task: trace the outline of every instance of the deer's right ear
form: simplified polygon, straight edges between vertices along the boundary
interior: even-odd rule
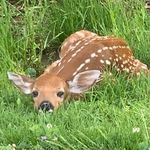
[[[22,75],[21,75],[11,72],[7,72],[8,78],[8,79],[13,81],[13,82],[22,92],[26,94],[30,94],[32,91],[32,87],[34,82],[35,81],[30,78]]]

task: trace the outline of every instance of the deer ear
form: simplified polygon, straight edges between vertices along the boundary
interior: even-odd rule
[[[34,80],[31,79],[25,76],[13,73],[14,72],[7,72],[8,78],[8,79],[13,81],[13,82],[22,92],[26,94],[30,94],[32,91],[32,87]]]
[[[78,94],[83,92],[90,88],[98,79],[99,81],[100,75],[101,74],[99,70],[88,70],[90,71],[85,71],[77,74],[73,79],[72,81],[68,81],[69,89],[70,93],[76,93]]]

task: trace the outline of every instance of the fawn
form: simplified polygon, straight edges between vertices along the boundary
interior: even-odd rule
[[[137,59],[135,59],[131,50],[127,44],[124,40],[116,37],[110,36],[100,36],[92,32],[84,30],[76,32],[69,36],[61,45],[60,58],[45,69],[44,73],[34,80],[26,76],[10,72],[8,72],[8,78],[13,81],[16,86],[23,92],[26,94],[32,94],[34,100],[34,104],[35,108],[40,109],[51,112],[55,109],[59,107],[67,97],[68,95],[73,94],[78,94],[82,93],[87,90],[95,83],[102,78],[103,72],[108,68],[112,69],[113,68],[120,72],[125,72],[136,75],[140,75],[141,71],[148,75],[149,72],[148,67]]]

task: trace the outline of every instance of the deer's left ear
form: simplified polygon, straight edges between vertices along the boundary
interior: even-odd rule
[[[78,94],[83,92],[90,88],[100,77],[101,72],[98,70],[88,70],[90,71],[85,71],[77,74],[73,79],[72,81],[68,81],[69,89],[70,93],[76,93]]]
[[[13,81],[13,82],[22,92],[26,94],[30,94],[32,91],[32,86],[34,82],[35,81],[30,78],[23,75],[21,75],[11,72],[7,72],[8,78],[8,79]]]

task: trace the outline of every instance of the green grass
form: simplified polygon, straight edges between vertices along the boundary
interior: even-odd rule
[[[65,104],[52,114],[42,113],[38,113],[33,109],[32,98],[23,95],[9,82],[6,75],[8,71],[12,71],[29,74],[32,76],[37,76],[41,73],[48,62],[50,63],[58,58],[57,50],[65,38],[75,31],[82,29],[86,29],[102,35],[114,35],[125,39],[133,50],[135,56],[150,67],[150,14],[145,11],[144,6],[144,1],[129,0],[127,1],[115,0],[117,1],[109,0],[104,1],[92,0],[70,0],[50,1],[46,0],[34,1],[9,1],[1,0],[0,7],[0,113],[0,150],[11,150],[11,145],[16,144],[17,149],[38,150],[58,150],[64,149],[73,150],[124,150],[146,150],[150,148],[150,77],[131,78],[127,79],[125,75],[114,75],[113,78],[106,77],[100,85],[90,90],[78,101],[73,101]],[[46,136],[48,140],[41,140]]]

